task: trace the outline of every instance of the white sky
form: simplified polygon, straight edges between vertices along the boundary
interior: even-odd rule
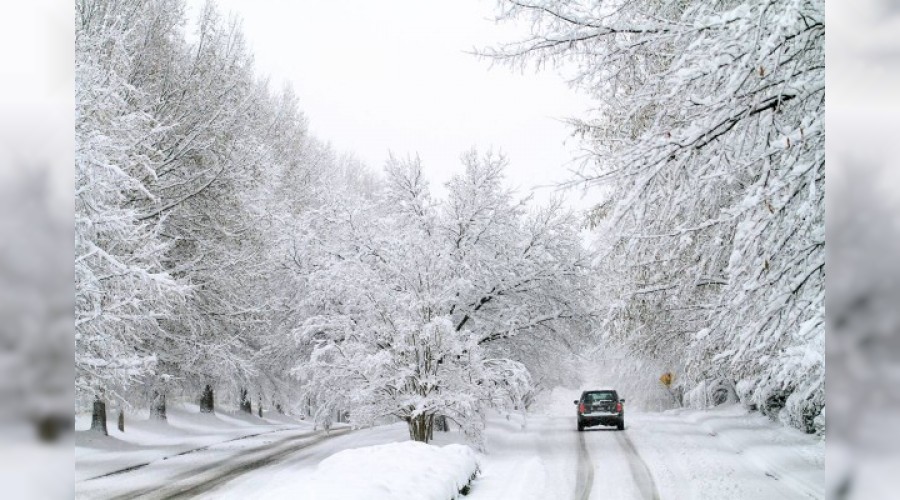
[[[27,2],[4,2],[0,19],[0,46],[4,47],[3,63],[0,67],[0,182],[9,182],[8,178],[26,171],[38,169],[47,173],[57,210],[73,212],[74,172],[74,105],[73,80],[74,10],[71,3],[62,4],[59,0],[34,0]]]
[[[827,74],[826,78],[828,107],[829,111],[860,110],[883,113],[897,113],[900,109],[900,34],[900,1],[896,0],[829,1],[826,5],[827,28],[826,53]]]
[[[507,23],[498,26],[493,20],[495,4],[492,0],[458,0],[448,1],[406,0],[374,1],[352,0],[217,0],[221,11],[239,14],[260,73],[271,77],[275,87],[287,80],[297,92],[313,133],[342,151],[352,152],[372,168],[381,169],[390,150],[399,156],[419,153],[434,191],[443,195],[443,185],[453,173],[460,171],[459,154],[472,147],[501,149],[510,159],[509,184],[523,193],[535,186],[553,184],[566,180],[579,144],[561,119],[580,115],[590,102],[568,87],[562,78],[549,70],[540,74],[507,69],[465,52],[515,38],[525,32]],[[551,188],[538,190],[536,198],[543,201],[553,195]],[[575,206],[586,205],[578,192],[567,196]]]

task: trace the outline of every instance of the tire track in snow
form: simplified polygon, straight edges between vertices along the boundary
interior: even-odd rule
[[[170,499],[192,498],[209,491],[247,472],[276,463],[299,451],[313,446],[323,441],[351,432],[348,428],[337,431],[333,431],[329,434],[320,435],[307,442],[287,448],[248,463],[244,463],[224,470],[219,474],[200,483],[181,488],[174,492],[168,493],[161,498]]]
[[[222,462],[209,463],[199,467],[190,468],[179,474],[164,485],[121,494],[112,498],[119,500],[138,498],[168,499],[181,498],[191,498],[215,488],[247,472],[273,464],[299,451],[317,444],[325,440],[352,432],[350,429],[338,429],[327,434],[319,433],[308,433],[287,438],[247,450]],[[292,441],[302,441],[295,445]],[[242,459],[248,455],[252,457]]]
[[[585,440],[585,434],[581,432],[578,439],[579,443],[577,474],[575,488],[575,500],[589,500],[593,484],[594,468]]]
[[[128,473],[150,465],[155,462],[167,460],[173,458],[207,450],[214,447],[227,443],[249,439],[263,435],[286,431],[295,430],[290,428],[277,429],[241,436],[223,441],[175,453],[150,461],[134,465],[95,476],[79,480],[79,482],[92,481],[116,475]],[[308,433],[313,436],[313,431]]]
[[[646,463],[637,451],[629,437],[625,432],[616,432],[616,437],[627,456],[629,469],[641,495],[645,499],[659,500],[660,496],[656,485]]]

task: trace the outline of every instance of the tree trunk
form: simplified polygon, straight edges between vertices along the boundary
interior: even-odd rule
[[[668,392],[672,398],[675,405],[680,408],[683,407],[683,395],[682,391],[677,389],[673,391],[671,388],[667,388]]]
[[[166,398],[165,393],[154,391],[154,398],[151,404],[150,413],[151,420],[167,421],[166,408]]]
[[[433,418],[428,415],[421,415],[409,418],[407,421],[409,428],[410,436],[411,440],[427,443],[429,442],[433,434],[431,425]]]
[[[200,402],[200,413],[214,413],[214,393],[211,385],[207,384],[204,389],[201,395]]]
[[[104,435],[108,435],[106,415],[106,403],[97,395],[93,403],[92,417],[91,430],[100,432]]]
[[[125,416],[124,409],[120,409],[118,416],[117,426],[119,431],[121,432],[125,432]]]
[[[258,416],[259,418],[263,418],[263,414],[262,401],[261,394],[258,398]]]
[[[240,401],[239,406],[241,411],[245,412],[252,415],[252,403],[250,402],[247,389],[241,387],[240,392]]]

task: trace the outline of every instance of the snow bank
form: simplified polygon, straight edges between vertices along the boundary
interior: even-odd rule
[[[701,412],[685,411],[679,412],[684,419],[695,424],[712,436],[717,437],[727,448],[736,452],[770,476],[811,498],[825,498],[825,441],[817,437],[809,435],[797,429],[775,425],[770,419],[756,412],[748,411],[738,404],[721,405],[715,409]]]
[[[273,496],[277,498],[307,498],[319,500],[405,500],[450,500],[458,497],[461,489],[467,486],[477,471],[476,454],[468,446],[456,444],[437,446],[410,441],[347,450],[334,454],[320,463],[308,481],[297,482],[277,491]]]
[[[825,440],[782,425],[755,411],[748,411],[739,404],[732,403],[705,410],[677,409],[658,414],[632,415],[628,436],[651,471],[663,498],[826,498]]]

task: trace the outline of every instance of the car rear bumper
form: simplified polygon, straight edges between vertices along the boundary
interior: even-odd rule
[[[579,415],[578,420],[580,424],[584,426],[605,425],[617,425],[624,419],[624,414],[616,413],[602,413],[596,412],[594,413]]]

